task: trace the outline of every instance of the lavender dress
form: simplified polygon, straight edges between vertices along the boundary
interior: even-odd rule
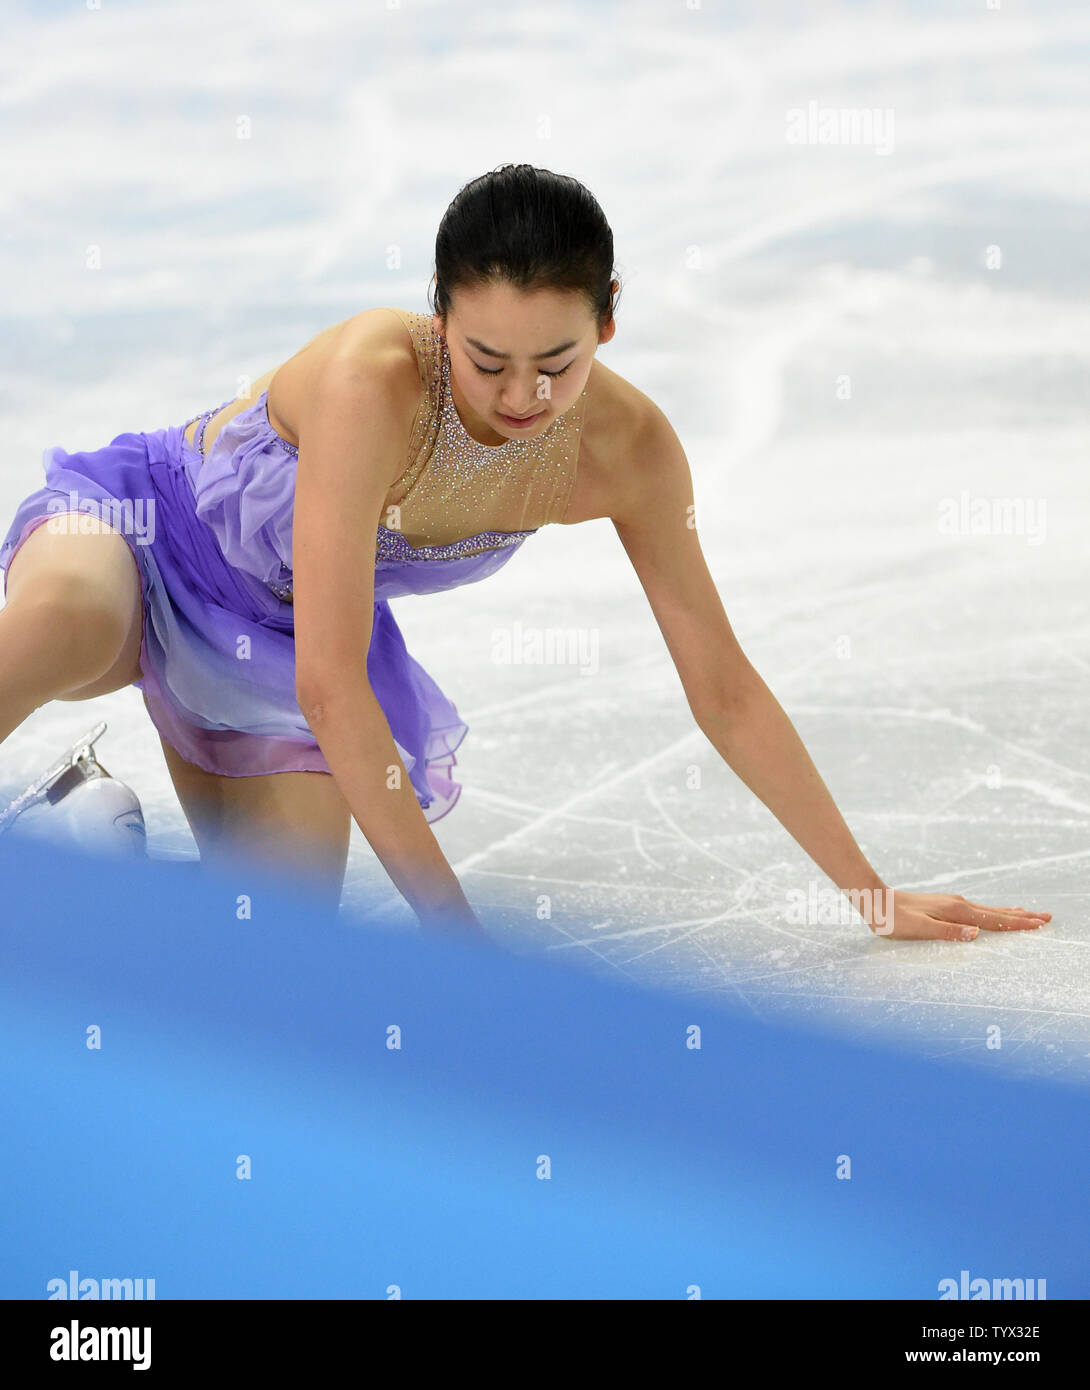
[[[8,565],[27,535],[62,511],[90,511],[123,533],[137,562],[145,605],[138,681],[159,734],[186,759],[211,773],[235,776],[330,769],[296,701],[290,562],[297,453],[269,424],[264,393],[225,425],[206,459],[184,439],[186,426],[119,435],[100,450],[72,453],[56,445],[43,452],[46,485],[22,500],[0,548],[6,595]],[[378,528],[373,632],[366,671],[427,819],[434,822],[453,807],[462,789],[449,775],[468,727],[432,678],[409,653],[387,601],[396,597],[440,591],[480,580],[498,570],[534,530],[479,533],[488,550],[467,555],[465,542],[412,548],[400,533]]]

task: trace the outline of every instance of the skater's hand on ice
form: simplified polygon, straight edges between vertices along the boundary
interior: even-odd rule
[[[981,905],[956,894],[927,894],[894,890],[893,895],[892,925],[889,919],[869,921],[874,934],[896,939],[939,939],[957,941],[972,941],[980,931],[1010,931],[1035,929],[1050,922],[1052,913],[1040,911],[1035,912],[1018,907],[994,907]]]

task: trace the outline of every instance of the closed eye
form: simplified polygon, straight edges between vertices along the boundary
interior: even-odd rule
[[[542,374],[554,378],[560,377],[566,373],[574,363],[574,360],[568,364],[564,368],[554,371],[548,371],[542,370]],[[504,369],[488,369],[481,366],[471,359],[474,366],[481,374],[490,375],[495,375],[500,373]]]

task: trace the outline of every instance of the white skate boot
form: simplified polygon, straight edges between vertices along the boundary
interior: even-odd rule
[[[146,856],[146,829],[139,801],[132,789],[108,773],[95,757],[93,745],[107,727],[103,721],[73,745],[0,814],[0,836],[13,828],[70,845],[83,851],[125,857]]]

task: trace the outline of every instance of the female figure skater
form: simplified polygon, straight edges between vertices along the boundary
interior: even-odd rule
[[[845,894],[889,892],[856,844],[787,716],[739,647],[699,548],[688,461],[664,412],[594,355],[614,335],[613,235],[596,200],[578,181],[527,165],[506,165],[465,185],[446,211],[436,240],[433,316],[373,307],[326,329],[245,392],[179,427],[121,435],[96,452],[45,451],[46,485],[21,503],[0,549],[7,603],[0,615],[0,739],[48,700],[86,700],[133,683],[141,690],[203,862],[233,869],[255,860],[307,877],[316,896],[335,909],[342,887],[352,817],[423,925],[483,932],[430,827],[459,794],[448,773],[467,725],[405,647],[387,600],[476,582],[496,572],[540,526],[611,518],[662,630],[694,718],[721,755]],[[1050,914],[982,906],[957,895],[894,892],[891,915],[861,913],[874,931],[897,938],[971,939],[980,930],[1038,927]]]

